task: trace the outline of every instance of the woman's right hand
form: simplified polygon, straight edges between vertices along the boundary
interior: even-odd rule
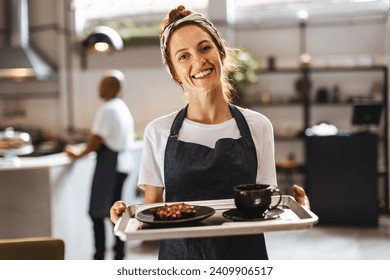
[[[127,206],[126,205],[123,201],[116,201],[112,207],[111,206],[110,213],[110,220],[115,224],[116,224],[121,216],[125,211]]]
[[[165,190],[161,187],[149,186],[145,185],[145,199],[144,203],[151,203],[162,202],[163,200],[163,190]],[[127,207],[124,201],[116,201],[110,210],[110,220],[115,224],[116,224],[121,216],[125,211]]]

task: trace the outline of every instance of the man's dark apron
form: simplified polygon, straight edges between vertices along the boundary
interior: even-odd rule
[[[105,144],[101,144],[101,145],[97,151],[96,165],[92,183],[90,202],[89,215],[93,218],[100,218],[109,217],[110,209],[113,203],[114,198],[113,198],[116,179],[116,169],[118,156],[118,152],[115,152],[108,148]]]
[[[214,149],[198,144],[182,142],[177,137],[187,111],[187,107],[183,108],[176,117],[172,125],[166,148],[164,165],[165,191],[166,202],[221,199],[233,198],[233,186],[244,183],[256,183],[257,159],[255,147],[247,122],[241,112],[233,105],[229,104],[229,108],[236,122],[242,137],[238,139],[227,138],[218,140]],[[255,235],[220,237],[162,240],[160,244],[159,259],[268,259],[263,233]]]

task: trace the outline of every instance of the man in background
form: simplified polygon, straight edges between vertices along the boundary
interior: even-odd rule
[[[105,218],[109,217],[110,209],[114,202],[121,199],[123,184],[134,165],[130,148],[135,139],[134,124],[133,118],[127,106],[120,96],[121,90],[123,86],[124,78],[123,73],[117,70],[106,71],[100,82],[99,89],[99,96],[105,102],[96,113],[90,135],[86,147],[80,153],[76,154],[69,150],[65,151],[70,158],[75,160],[84,156],[92,152],[97,152],[96,165],[93,177],[90,201],[89,214],[93,223],[95,247],[94,259],[101,260],[105,258],[106,245],[105,228],[104,222]],[[114,259],[123,259],[125,255],[124,248],[125,243],[115,236],[114,254]]]

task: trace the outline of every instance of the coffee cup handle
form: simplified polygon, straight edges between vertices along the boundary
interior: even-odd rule
[[[277,208],[281,202],[282,198],[282,194],[279,189],[274,189],[273,192],[274,194],[275,192],[279,194],[279,199],[276,205],[273,206],[269,208],[271,210]]]

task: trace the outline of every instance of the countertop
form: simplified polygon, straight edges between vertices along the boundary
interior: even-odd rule
[[[21,157],[20,160],[21,165],[16,165],[16,166],[4,164],[0,161],[0,171],[13,170],[20,170],[27,169],[42,168],[54,166],[61,165],[69,164],[71,161],[68,156],[64,153],[60,153],[49,155],[38,157]]]
[[[70,164],[73,161],[63,152],[58,153],[36,157],[29,157],[28,155],[21,157],[19,157],[20,161],[20,165],[14,165],[4,164],[2,158],[0,158],[0,171],[15,170],[47,168],[62,165]],[[67,147],[77,152],[76,153],[85,147],[85,143],[81,144],[73,145]],[[135,141],[132,150],[137,151],[141,149],[143,142],[141,141]],[[83,158],[95,158],[96,154],[93,152]]]

